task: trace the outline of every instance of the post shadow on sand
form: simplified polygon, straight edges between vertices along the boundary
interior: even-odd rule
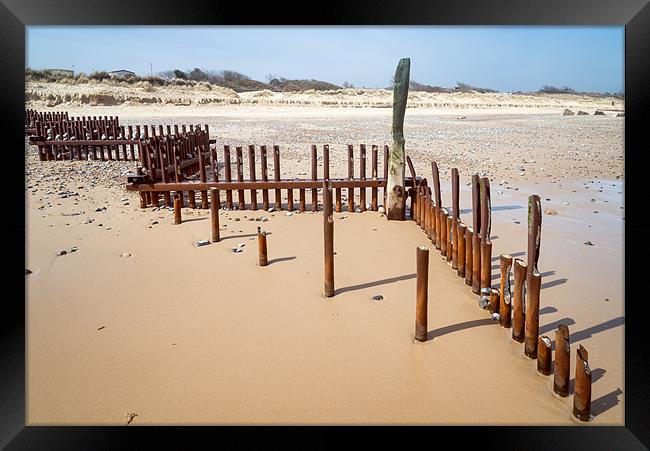
[[[612,329],[618,326],[623,325],[625,321],[625,317],[619,317],[612,319],[605,322],[580,331],[569,334],[569,341],[571,345],[592,336],[593,334]],[[541,325],[539,335],[556,330],[560,323],[568,325],[575,324],[574,320],[570,318],[566,318],[542,327]],[[554,337],[548,337],[552,339],[551,347],[553,352],[555,349],[555,344]]]
[[[450,325],[429,331],[427,334],[427,340],[431,340],[435,338],[446,334],[463,330],[470,328],[493,324],[497,324],[499,323],[489,318],[473,320],[467,322]],[[549,313],[553,313],[557,311],[556,307],[548,306],[539,310],[540,315]]]
[[[621,389],[618,388],[612,392],[592,401],[591,406],[591,414],[596,417],[619,404],[618,396],[623,393]]]
[[[257,236],[257,233],[253,233],[255,234],[249,234],[233,235],[222,237],[220,237],[220,241],[222,241],[228,239],[240,238],[255,237]]]
[[[289,256],[285,257],[281,257],[268,260],[268,265],[272,265],[272,264],[280,262],[293,260],[297,258],[296,256]]]
[[[511,210],[520,209],[525,208],[519,205],[508,205],[504,206],[497,206],[491,207],[491,211],[504,211]],[[460,209],[459,214],[464,214],[471,213],[473,209]]]
[[[346,287],[340,288],[335,290],[335,295],[341,294],[345,292],[358,290],[371,287],[388,284],[400,281],[406,280],[413,279],[417,277],[416,273],[406,275],[398,276],[365,283]]]
[[[525,255],[527,253],[524,251],[521,251],[517,252],[508,254],[513,257],[516,257]],[[500,259],[500,255],[496,255],[491,258],[491,261],[499,261]],[[492,269],[496,269],[500,267],[498,266],[493,266]]]
[[[184,219],[182,219],[182,222],[191,222],[195,221],[206,220],[210,218],[206,216],[203,217],[199,217]]]

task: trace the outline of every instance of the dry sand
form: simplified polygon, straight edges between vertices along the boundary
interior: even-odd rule
[[[196,248],[196,241],[210,238],[208,211],[183,209],[184,223],[175,227],[171,211],[138,208],[138,195],[124,191],[125,175],[135,164],[120,162],[38,162],[33,148],[26,151],[26,262],[32,273],[26,276],[27,350],[27,424],[127,424],[126,413],[136,413],[131,425],[144,424],[575,424],[571,414],[572,398],[560,399],[552,394],[552,377],[538,376],[535,362],[523,357],[523,347],[478,307],[478,299],[434,249],[430,252],[429,327],[433,339],[423,344],[413,341],[415,305],[415,246],[430,245],[415,222],[388,222],[376,212],[335,213],[335,298],[322,298],[322,214],[221,210],[222,242]],[[535,193],[542,197],[542,208],[558,212],[543,215],[540,266],[542,281],[540,332],[552,337],[559,322],[570,325],[572,380],[578,343],[588,348],[593,377],[593,425],[624,424],[623,180],[623,118],[608,116],[560,117],[561,108],[542,114],[464,110],[463,119],[431,109],[408,109],[405,128],[407,149],[419,173],[430,179],[429,161],[438,160],[443,174],[443,204],[450,204],[449,167],[461,170],[461,219],[471,223],[469,187],[465,185],[472,171],[486,171],[492,182],[494,281],[500,252],[525,259],[527,195]],[[281,144],[285,177],[309,171],[308,149],[310,143],[331,144],[333,176],[347,174],[345,143],[389,144],[390,110],[358,109],[255,107],[192,108],[152,107],[57,108],[78,115],[119,115],[123,123],[208,123],[218,145]],[[270,266],[258,268],[254,234],[259,224],[272,233],[268,237]],[[229,251],[241,243],[246,244],[239,255]],[[369,299],[377,293],[385,297],[380,303]],[[265,215],[269,222],[248,221]]]

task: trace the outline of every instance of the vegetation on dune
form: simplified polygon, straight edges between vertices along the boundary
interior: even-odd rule
[[[232,89],[236,92],[265,91],[278,92],[295,92],[311,90],[320,91],[334,91],[355,86],[346,80],[341,86],[321,80],[309,79],[289,79],[273,74],[266,75],[266,82],[259,81],[239,72],[228,70],[211,70],[195,68],[188,70],[177,69],[162,71],[154,76],[142,76],[134,75],[116,76],[105,71],[95,71],[88,75],[84,73],[73,73],[54,70],[35,70],[27,68],[25,72],[26,81],[68,84],[72,85],[90,83],[127,87],[132,86],[144,89],[150,93],[158,87],[171,86],[187,86],[206,91],[212,90],[214,86]],[[414,92],[443,93],[464,92],[495,93],[500,92],[493,89],[476,87],[463,82],[457,82],[455,87],[450,88],[430,85],[413,80],[409,81],[409,91]],[[535,93],[542,94],[565,94],[584,95],[601,98],[606,97],[624,98],[624,93],[606,93],[580,92],[566,86],[561,88],[545,85]],[[535,94],[530,92],[516,91],[512,94]],[[385,89],[392,91],[393,79],[391,85]]]

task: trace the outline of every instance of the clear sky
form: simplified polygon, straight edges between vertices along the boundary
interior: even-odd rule
[[[194,68],[237,71],[264,82],[268,73],[292,79],[311,78],[341,84],[346,81],[354,85],[372,88],[388,86],[400,57],[411,57],[411,81],[452,88],[457,82],[504,91],[535,91],[544,85],[567,86],[579,91],[620,92],[624,91],[624,27],[615,26],[595,27],[520,26],[340,27],[279,27],[187,26],[183,27],[125,26],[88,27],[70,26],[29,26],[26,32],[26,66],[33,69],[62,68],[89,73],[93,70],[130,70],[140,75],[148,75],[152,63],[153,73],[174,69],[190,70]]]

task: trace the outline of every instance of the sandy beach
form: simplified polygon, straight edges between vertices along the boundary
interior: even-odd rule
[[[127,424],[126,413],[136,413],[130,425],[177,424],[350,424],[577,425],[571,413],[573,398],[553,395],[553,376],[540,376],[520,345],[478,305],[478,300],[413,221],[388,221],[375,211],[335,213],[335,297],[322,298],[323,245],[322,214],[220,210],[221,242],[197,248],[196,241],[210,238],[209,210],[183,208],[184,223],[175,226],[171,210],[138,207],[138,194],[125,191],[126,174],[135,170],[135,162],[39,162],[35,148],[26,146],[26,265],[33,272],[26,276],[27,424]],[[580,344],[588,350],[593,384],[591,425],[624,425],[624,330],[623,265],[624,117],[615,117],[622,101],[561,97],[514,105],[476,95],[462,107],[450,106],[450,99],[420,98],[421,106],[407,109],[405,124],[406,150],[418,174],[431,180],[431,160],[439,163],[444,205],[451,204],[450,169],[459,168],[461,220],[471,224],[470,175],[476,171],[490,178],[492,197],[493,283],[497,283],[499,253],[526,259],[528,195],[538,194],[542,201],[540,333],[552,339],[559,323],[567,324],[571,333],[571,379],[575,372],[575,351]],[[248,92],[239,104],[172,105],[88,105],[71,102],[46,107],[47,96],[28,102],[27,107],[48,111],[67,111],[72,115],[119,115],[121,124],[207,124],[221,154],[222,146],[281,145],[282,177],[308,177],[310,144],[330,144],[332,177],[347,176],[347,144],[355,144],[355,175],[359,171],[358,144],[390,144],[391,108],[337,108],[320,104],[246,103],[255,96]],[[414,342],[416,246],[429,246],[429,342]],[[257,267],[256,228],[268,230],[269,267]],[[356,95],[368,103],[384,101],[380,94]],[[564,108],[589,112],[583,116],[562,116]],[[230,252],[242,243],[243,253]],[[379,293],[383,301],[370,300]]]

